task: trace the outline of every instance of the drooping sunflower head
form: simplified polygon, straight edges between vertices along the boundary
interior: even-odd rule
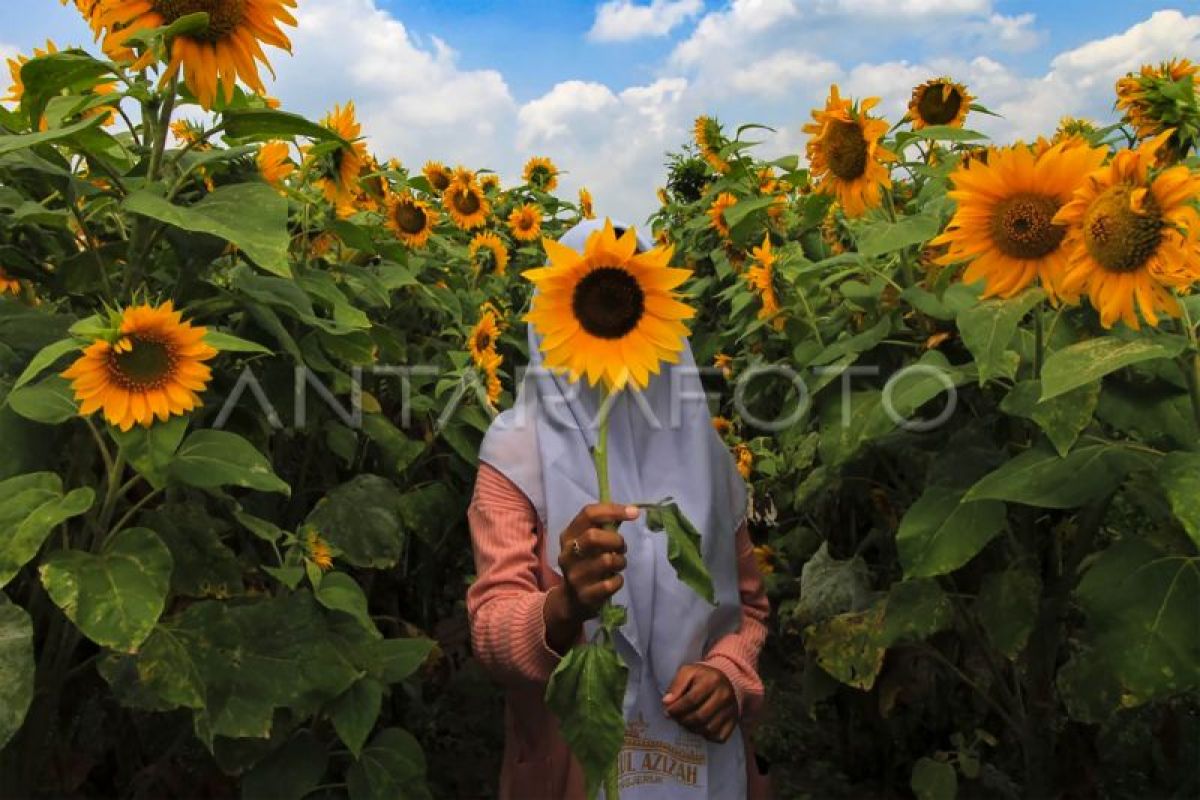
[[[1150,139],[1167,132],[1171,133],[1164,145],[1160,145],[1156,151],[1160,166],[1176,162],[1197,146],[1200,136],[1200,105],[1196,101],[1196,81],[1200,66],[1187,59],[1171,59],[1156,66],[1149,64],[1143,65],[1138,73],[1129,73],[1117,81],[1116,90],[1117,96],[1116,107],[1133,128],[1137,139]]]
[[[541,338],[540,346],[547,368],[565,371],[573,381],[585,376],[590,384],[616,391],[631,383],[640,388],[647,387],[651,375],[659,373],[661,362],[677,363],[688,331],[683,321],[694,316],[694,309],[680,301],[675,290],[692,274],[690,270],[668,267],[674,249],[669,245],[638,253],[635,230],[628,228],[618,237],[610,219],[603,227],[589,234],[582,253],[548,238],[543,240],[550,264],[524,273],[536,286],[531,310],[525,317]]]
[[[724,238],[730,238],[731,228],[725,217],[725,212],[737,204],[738,198],[730,192],[721,192],[714,200],[707,212],[710,219],[710,226],[714,229]]]
[[[496,352],[496,344],[500,334],[500,330],[496,314],[490,308],[482,312],[479,320],[469,333],[467,342],[468,350],[477,366],[485,367],[487,357]]]
[[[744,480],[749,480],[753,470],[754,456],[749,446],[744,443],[739,442],[733,447],[737,471]]]
[[[482,271],[485,266],[476,260],[480,252],[487,253],[491,263],[491,267],[494,273],[501,276],[505,274],[509,258],[507,247],[498,235],[489,231],[476,233],[469,245],[469,252],[472,263],[475,264],[477,270]]]
[[[6,102],[20,103],[24,96],[25,88],[21,72],[24,65],[30,61],[30,57],[23,55],[18,55],[12,58],[7,59],[7,64],[12,82],[7,94],[0,99]],[[45,49],[37,48],[33,49],[33,59],[59,52],[57,45],[47,38]]]
[[[803,130],[810,135],[806,148],[812,176],[820,179],[815,190],[821,193],[835,196],[848,217],[859,217],[868,209],[878,206],[882,201],[881,189],[890,189],[891,181],[887,164],[897,157],[879,143],[889,127],[885,120],[869,116],[867,112],[879,102],[879,98],[868,98],[857,104],[841,97],[837,86],[833,84],[825,108],[812,111],[814,122],[804,125]]]
[[[1076,138],[1087,141],[1098,132],[1094,123],[1088,119],[1069,116],[1064,116],[1060,120],[1054,136],[1054,143]]]
[[[592,219],[595,217],[593,205],[593,199],[591,194],[585,187],[581,187],[579,191],[579,200],[580,214],[583,219]]]
[[[315,166],[316,182],[328,202],[334,206],[339,217],[350,216],[355,210],[356,200],[360,192],[359,179],[369,160],[365,143],[360,139],[361,125],[357,120],[353,101],[344,106],[338,105],[320,121],[322,125],[337,134],[348,143],[322,156]]]
[[[974,99],[962,84],[957,83],[947,77],[930,79],[914,88],[908,108],[908,113],[915,130],[931,126],[940,126],[961,127]]]
[[[787,320],[779,314],[780,308],[774,284],[774,266],[776,258],[773,252],[769,232],[764,237],[761,245],[751,249],[755,264],[747,270],[746,277],[750,286],[758,292],[761,303],[757,318],[771,321],[772,326],[777,330],[782,330]]]
[[[733,371],[733,357],[725,353],[718,353],[714,358],[713,365],[721,371],[723,377],[728,380],[732,377]]]
[[[716,173],[724,174],[729,171],[730,165],[721,155],[720,151],[723,143],[723,139],[720,124],[716,119],[702,114],[693,123],[693,136],[694,142],[701,156]]]
[[[456,226],[463,230],[469,231],[484,225],[491,212],[491,205],[479,183],[475,180],[463,181],[455,178],[443,194],[443,205]]]
[[[510,214],[507,221],[510,230],[515,238],[520,241],[534,241],[539,238],[541,231],[542,209],[537,204],[527,203],[514,209]]]
[[[422,173],[426,178],[436,193],[440,193],[445,191],[450,185],[453,178],[453,174],[445,165],[440,162],[431,160],[426,162],[422,169]]]
[[[206,329],[183,321],[171,302],[155,307],[147,304],[125,308],[114,339],[98,339],[84,349],[83,354],[61,374],[70,380],[81,415],[87,416],[101,409],[109,423],[126,431],[135,424],[150,426],[155,418],[165,422],[171,415],[185,415],[201,404],[198,392],[203,391],[211,376],[209,368],[203,362],[216,356],[217,350],[204,342]]]
[[[97,0],[90,18],[98,37],[104,32],[103,48],[110,57],[123,62],[134,61],[127,38],[138,30],[168,25],[185,16],[200,12],[208,13],[209,24],[202,30],[176,36],[172,41],[169,60],[162,77],[165,82],[183,70],[185,84],[203,108],[211,109],[221,93],[227,103],[233,100],[235,85],[239,80],[260,96],[266,92],[259,73],[259,62],[270,71],[270,65],[260,45],[266,44],[290,52],[291,44],[280,25],[295,26],[296,21],[288,9],[296,6],[296,0]],[[148,52],[134,63],[135,70],[152,64],[153,53]]]
[[[714,429],[720,437],[724,437],[732,432],[733,428],[731,421],[727,418],[722,416],[714,416],[711,420]]]
[[[993,149],[986,160],[959,167],[949,176],[953,187],[948,195],[957,202],[956,212],[944,233],[930,242],[932,246],[948,245],[947,253],[936,260],[941,264],[970,263],[963,277],[966,283],[985,280],[984,296],[1011,297],[1039,280],[1052,298],[1074,299],[1074,293],[1064,293],[1061,281],[1067,258],[1063,245],[1066,228],[1055,221],[1055,215],[1069,201],[1075,188],[1104,161],[1105,149],[1060,142],[1038,155],[1024,145]]]
[[[529,159],[524,167],[523,176],[525,182],[537,190],[545,192],[551,192],[557,187],[559,171],[555,164],[547,157],[536,156]]]
[[[1120,151],[1107,166],[1091,174],[1074,193],[1073,199],[1060,210],[1054,220],[1069,227],[1064,245],[1069,257],[1063,280],[1065,290],[1086,294],[1107,328],[1120,319],[1133,328],[1139,328],[1139,315],[1152,326],[1158,323],[1159,314],[1178,316],[1179,306],[1171,290],[1188,291],[1200,280],[1200,215],[1193,203],[1200,194],[1200,177],[1182,164],[1153,173],[1159,148],[1166,145],[1169,132],[1147,141],[1136,149]]]
[[[386,218],[386,226],[405,244],[413,248],[421,248],[425,246],[437,221],[437,213],[426,202],[416,199],[409,190],[405,190],[398,193],[390,192],[385,202]]]

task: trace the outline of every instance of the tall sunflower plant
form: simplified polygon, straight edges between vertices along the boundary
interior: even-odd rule
[[[611,502],[608,453],[609,414],[620,392],[644,390],[664,366],[678,362],[688,331],[685,321],[696,314],[676,290],[691,276],[691,271],[670,266],[674,250],[669,244],[638,252],[635,227],[626,228],[619,236],[608,218],[603,227],[590,234],[581,252],[546,237],[542,241],[549,264],[522,273],[537,288],[525,318],[538,334],[545,367],[563,373],[571,382],[585,382],[598,390],[600,400],[592,455],[596,473],[598,502]],[[602,785],[607,799],[619,796],[615,768],[624,737],[623,701],[628,670],[615,649],[614,634],[626,621],[626,608],[606,600],[593,641],[574,646],[555,668],[546,690],[547,704],[560,720],[563,735],[584,769],[587,796],[596,797]],[[668,536],[667,558],[680,579],[708,601],[715,602],[712,581],[701,554],[700,534],[673,501],[641,502],[642,498],[632,498],[646,513],[649,527]]]
[[[1025,797],[1077,791],[1076,779],[1127,781],[1113,742],[1131,742],[1142,758],[1160,745],[1137,732],[1193,707],[1200,684],[1200,641],[1188,610],[1200,603],[1200,523],[1194,503],[1200,474],[1200,304],[1200,183],[1194,146],[1148,114],[1170,105],[1174,121],[1196,98],[1161,104],[1161,92],[1194,91],[1187,62],[1171,61],[1118,83],[1127,120],[1113,127],[1070,118],[1035,141],[995,145],[970,127],[979,107],[967,87],[943,76],[914,88],[906,119],[893,123],[879,114],[875,98],[851,98],[833,87],[806,127],[806,172],[722,150],[715,122],[696,123],[698,141],[671,158],[666,190],[651,224],[691,271],[693,350],[722,394],[713,420],[750,484],[749,528],[777,610],[772,622],[775,646],[762,663],[772,702],[756,734],[781,794],[810,792],[819,778],[796,762],[795,749],[845,738],[853,747],[822,744],[812,754],[861,792],[896,791],[947,797],[1003,782]],[[1192,777],[1170,768],[1136,778],[1143,794],[1184,791]],[[894,764],[899,756],[912,764],[901,776],[862,768],[864,761]],[[1069,753],[1100,753],[1100,768]],[[785,364],[796,379],[770,379]]]
[[[0,113],[0,625],[0,785],[15,795],[119,794],[130,785],[163,797],[190,793],[174,776],[187,775],[221,795],[297,796],[336,784],[358,799],[403,791],[418,797],[468,793],[444,722],[429,721],[425,682],[452,669],[430,633],[457,613],[459,577],[473,571],[461,518],[469,499],[477,447],[522,347],[507,321],[527,304],[529,292],[518,273],[541,260],[499,213],[526,203],[528,193],[458,165],[440,191],[417,169],[370,153],[350,101],[316,121],[279,109],[262,82],[270,58],[290,48],[293,0],[200,4],[110,0],[76,1],[100,49],[50,46],[9,62],[13,82]],[[530,212],[526,226],[555,237],[570,219]],[[496,336],[467,338],[485,312]],[[392,365],[426,365],[399,376]]]

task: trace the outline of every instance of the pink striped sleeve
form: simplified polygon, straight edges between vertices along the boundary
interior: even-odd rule
[[[742,524],[737,533],[739,568],[739,587],[742,603],[742,620],[740,628],[717,641],[709,650],[702,662],[719,670],[726,675],[734,689],[743,721],[753,719],[762,708],[764,689],[757,667],[758,658],[767,634],[766,621],[769,615],[769,604],[746,526]]]
[[[547,682],[560,658],[546,643],[543,609],[547,592],[540,584],[537,548],[537,519],[533,508],[517,487],[495,468],[481,463],[468,513],[475,560],[477,578],[467,591],[467,608],[475,654],[485,668],[504,683]]]

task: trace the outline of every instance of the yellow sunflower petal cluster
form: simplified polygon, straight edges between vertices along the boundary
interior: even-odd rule
[[[764,235],[762,244],[751,249],[755,264],[746,271],[746,278],[751,287],[760,295],[761,307],[757,315],[759,319],[770,320],[772,326],[777,330],[782,330],[787,320],[779,314],[780,308],[774,286],[774,271],[775,257],[773,253],[769,233]]]
[[[490,192],[499,191],[500,187],[500,181],[499,176],[494,173],[484,174],[480,179],[480,184],[485,192]]]
[[[326,199],[334,207],[338,217],[347,217],[354,213],[360,190],[359,179],[368,163],[369,159],[365,143],[361,141],[361,125],[356,118],[354,102],[349,102],[344,106],[338,105],[320,122],[323,126],[336,133],[348,143],[321,157],[316,169],[317,174],[316,183]]]
[[[484,225],[491,213],[491,205],[482,187],[472,174],[466,173],[470,176],[456,175],[442,195],[443,206],[456,226],[465,231],[471,231]]]
[[[722,135],[719,122],[711,117],[701,115],[694,120],[693,131],[693,138],[696,146],[701,156],[716,173],[725,174],[730,170],[730,164],[720,154]]]
[[[964,86],[946,77],[930,79],[914,88],[908,107],[908,114],[914,129],[921,129],[932,126],[962,127],[974,97],[968,93]]]
[[[1068,254],[1063,284],[1064,291],[1086,295],[1107,328],[1119,320],[1133,328],[1139,328],[1139,317],[1156,326],[1160,314],[1177,317],[1180,312],[1173,290],[1187,292],[1200,281],[1200,214],[1194,204],[1200,195],[1200,176],[1182,164],[1154,172],[1159,150],[1171,135],[1170,130],[1142,143],[1137,149],[1118,151],[1109,164],[1093,172],[1075,191],[1072,199],[1055,215],[1055,223],[1067,226],[1063,245]]]
[[[333,554],[329,545],[317,531],[310,529],[305,536],[304,543],[304,550],[308,559],[323,572],[332,569],[334,562]]]
[[[168,63],[161,77],[166,82],[182,70],[185,84],[203,108],[211,110],[220,93],[227,103],[233,99],[235,86],[239,81],[258,94],[266,93],[259,71],[260,64],[270,70],[270,64],[262,48],[264,44],[290,52],[291,44],[280,26],[296,26],[296,20],[288,10],[296,6],[296,0],[99,0],[85,12],[98,38],[104,36],[102,48],[113,60],[134,61],[127,38],[136,31],[164,26],[192,13],[205,12],[210,16],[206,29],[177,36],[172,40]],[[147,53],[133,64],[136,69],[144,68],[152,64],[153,54]]]
[[[557,187],[559,171],[555,164],[547,157],[531,157],[524,166],[523,175],[525,182],[536,189],[545,192],[551,192]]]
[[[283,141],[270,141],[262,145],[256,156],[256,163],[263,180],[276,189],[282,194],[286,194],[284,182],[295,170],[295,166],[290,159],[290,147],[288,143]]]
[[[825,108],[812,111],[814,121],[804,126],[802,130],[810,135],[806,148],[812,176],[818,179],[816,192],[835,196],[847,216],[856,218],[882,202],[881,189],[891,189],[891,180],[887,164],[896,160],[896,155],[879,144],[889,127],[885,120],[869,116],[867,112],[879,103],[879,98],[868,98],[857,104],[841,97],[837,85],[832,85]]]
[[[21,285],[19,281],[8,274],[3,267],[0,267],[0,295],[8,294],[19,295],[21,292]]]
[[[507,222],[512,235],[518,240],[524,242],[536,241],[541,234],[542,209],[538,204],[526,203],[516,208],[510,213]]]
[[[749,446],[744,443],[738,442],[733,449],[733,453],[736,464],[736,468],[740,476],[745,480],[749,480],[753,470],[754,456]]]
[[[644,389],[653,375],[659,373],[661,362],[677,363],[688,331],[683,321],[694,316],[694,309],[681,301],[675,290],[692,274],[690,270],[669,267],[673,246],[658,246],[638,253],[635,230],[629,227],[618,237],[610,219],[603,227],[589,234],[582,253],[548,238],[542,239],[550,265],[522,273],[536,285],[531,311],[525,316],[540,338],[540,346],[547,368],[565,371],[574,382],[585,375],[591,385],[601,384],[612,392],[631,384]]]
[[[593,199],[591,193],[584,187],[579,188],[579,205],[581,218],[586,219],[595,219],[593,204]]]
[[[435,192],[440,194],[449,188],[454,177],[452,171],[440,162],[431,160],[426,162],[422,169],[422,173],[428,181]]]
[[[714,229],[724,238],[730,238],[731,230],[724,213],[738,203],[738,198],[730,192],[721,192],[714,200],[706,213],[710,218],[710,226]]]
[[[482,251],[490,254],[493,273],[501,276],[505,274],[509,258],[508,249],[503,241],[496,233],[489,231],[476,233],[469,244],[468,248],[470,258],[477,270],[482,271],[482,265],[476,263],[477,255]]]
[[[1141,67],[1139,73],[1128,73],[1116,82],[1116,107],[1132,125],[1139,139],[1151,138],[1164,132],[1164,122],[1161,111],[1175,107],[1175,96],[1163,96],[1158,87],[1163,83],[1173,83],[1189,79],[1193,86],[1200,66],[1185,58],[1164,61],[1157,67],[1148,64]]]
[[[23,55],[18,55],[12,58],[7,59],[7,64],[12,82],[7,94],[0,99],[6,102],[20,103],[24,95],[25,88],[21,72],[24,65],[30,61],[31,57]],[[45,48],[34,48],[32,59],[59,52],[57,45],[47,38]]]
[[[490,303],[485,303],[481,310],[480,318],[468,335],[468,350],[476,366],[483,371],[486,377],[486,391],[488,402],[494,406],[499,400],[502,388],[499,376],[499,368],[503,362],[503,357],[498,353],[496,345],[501,332],[499,314]]]
[[[438,212],[427,203],[418,199],[408,190],[389,193],[385,201],[385,224],[403,243],[413,248],[423,248],[428,241],[438,218]]]
[[[957,209],[945,232],[931,241],[930,246],[946,245],[949,250],[935,261],[943,265],[970,262],[963,279],[967,283],[985,281],[984,297],[1011,297],[1039,280],[1052,298],[1075,299],[1061,284],[1067,263],[1066,228],[1053,220],[1088,174],[1101,167],[1106,150],[1082,145],[1076,140],[1053,145],[1039,155],[1023,144],[990,150],[986,161],[972,161],[958,167],[950,176],[952,187],[948,195],[957,202]]]
[[[718,353],[714,358],[714,366],[721,371],[722,375],[726,380],[731,380],[733,373],[733,357],[725,353]]]
[[[107,421],[124,431],[136,424],[149,427],[154,420],[165,421],[172,415],[183,415],[202,404],[198,394],[203,391],[211,376],[209,367],[203,363],[217,355],[217,350],[204,342],[206,328],[182,321],[181,315],[168,300],[158,307],[145,304],[126,308],[123,312],[116,340],[98,339],[84,349],[83,354],[61,374],[70,380],[82,416],[102,411]]]
[[[753,547],[753,553],[756,564],[761,575],[769,575],[775,573],[775,567],[774,563],[775,553],[774,549],[767,545],[760,545]]]
[[[713,416],[711,419],[712,426],[719,436],[724,437],[731,433],[733,428],[731,422],[728,418],[721,416]]]

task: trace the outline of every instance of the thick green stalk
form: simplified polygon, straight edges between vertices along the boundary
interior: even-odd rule
[[[1200,430],[1200,341],[1197,334],[1197,324],[1191,319],[1186,305],[1181,303],[1182,317],[1179,322],[1190,343],[1191,355],[1182,357],[1180,364],[1185,376],[1189,391],[1193,413],[1198,430]]]

